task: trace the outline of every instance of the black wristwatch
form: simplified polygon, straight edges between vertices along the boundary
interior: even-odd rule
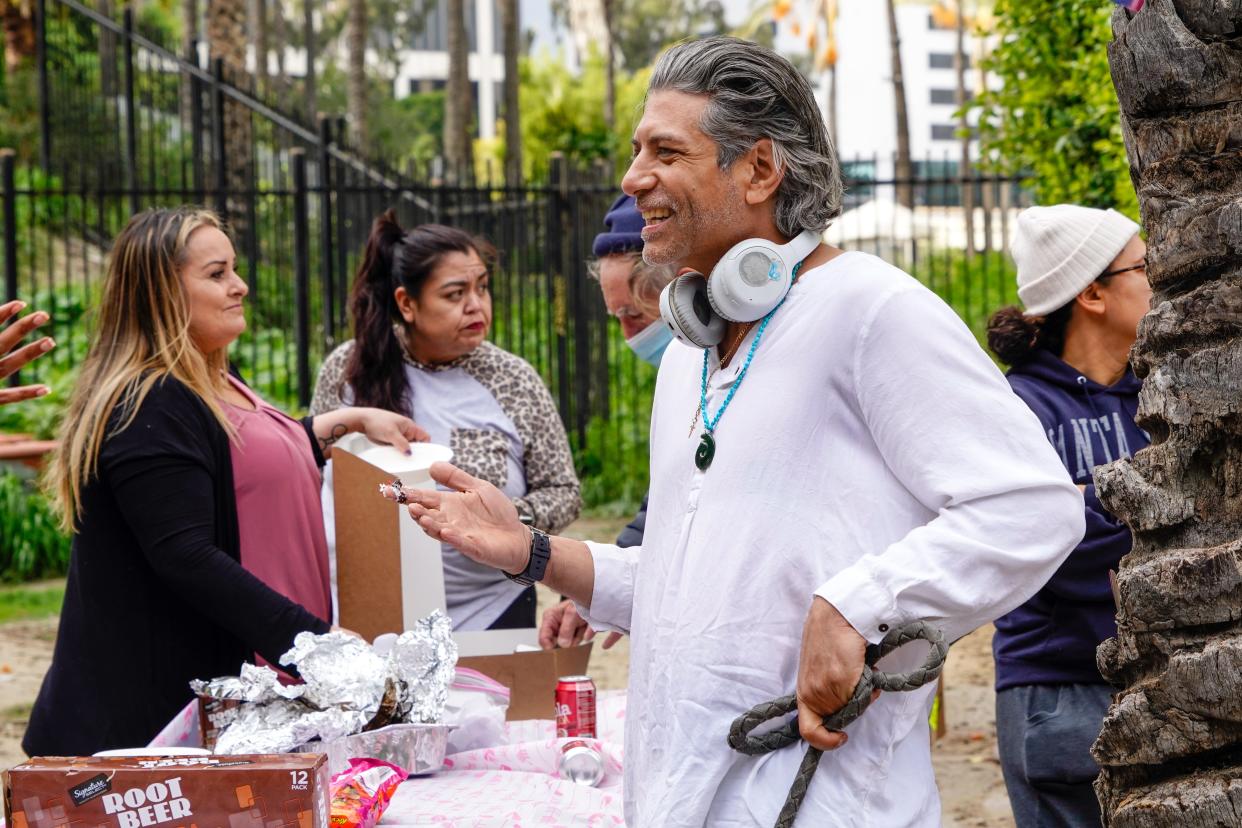
[[[505,572],[505,574],[510,580],[523,586],[530,586],[543,579],[551,554],[550,537],[544,532],[531,526],[532,539],[528,563],[523,571],[516,575]]]

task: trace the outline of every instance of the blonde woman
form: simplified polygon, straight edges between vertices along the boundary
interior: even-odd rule
[[[98,317],[98,328],[64,421],[48,482],[74,535],[69,575],[53,661],[33,710],[23,747],[29,754],[82,755],[103,749],[144,745],[191,697],[188,680],[237,673],[244,660],[277,661],[299,631],[327,632],[331,621],[327,554],[318,497],[319,469],[334,440],[350,431],[364,430],[371,438],[408,450],[408,441],[427,438],[407,417],[374,409],[344,409],[298,423],[261,400],[228,370],[227,347],[244,331],[247,287],[237,272],[234,248],[213,213],[191,208],[150,210],[134,217],[115,241]]]

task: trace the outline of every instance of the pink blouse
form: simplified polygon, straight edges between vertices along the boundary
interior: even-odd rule
[[[239,439],[230,442],[240,539],[241,565],[272,588],[325,621],[332,622],[328,552],[320,499],[321,477],[303,426],[258,397],[243,384],[230,376],[230,381],[255,407],[255,411],[226,403],[226,414],[238,431]]]

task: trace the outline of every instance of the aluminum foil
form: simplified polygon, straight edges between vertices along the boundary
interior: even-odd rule
[[[338,708],[367,713],[365,721],[375,715],[383,698],[388,670],[384,661],[366,641],[344,632],[332,632],[322,635],[304,632],[295,637],[293,647],[280,658],[281,665],[295,666],[305,683],[302,699],[318,709]]]
[[[315,710],[300,701],[280,700],[266,703],[244,705],[238,709],[237,716],[219,735],[214,750],[218,754],[282,753],[291,751],[312,740],[332,740],[355,732],[366,724],[367,718],[363,712],[336,709],[330,710]]]
[[[245,664],[239,676],[190,683],[197,695],[239,702],[235,715],[219,734],[215,748],[218,754],[289,752],[313,741],[325,744],[364,730],[375,732],[393,723],[437,723],[442,718],[450,685],[455,673],[457,649],[452,639],[450,619],[436,610],[398,638],[384,657],[363,640],[340,631],[317,636],[308,632],[297,635],[292,648],[281,657],[281,665],[295,666],[306,684],[282,686],[274,670]]]
[[[399,637],[388,655],[390,672],[397,681],[398,705],[403,720],[407,722],[435,723],[441,721],[447,701],[449,686],[454,679],[457,657],[457,647],[451,636],[451,622],[443,613],[435,610]]]
[[[284,686],[280,683],[278,674],[269,667],[243,663],[239,677],[222,677],[210,680],[194,680],[189,684],[196,695],[205,696],[217,699],[257,703],[273,701],[280,699],[290,700],[300,698],[306,689],[301,685]]]

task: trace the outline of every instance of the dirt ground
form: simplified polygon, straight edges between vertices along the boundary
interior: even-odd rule
[[[942,799],[943,825],[949,828],[1004,828],[1013,824],[996,753],[992,659],[990,650],[991,626],[975,632],[952,646],[945,672],[945,710],[948,732],[934,746],[933,761]],[[23,621],[0,625],[0,768],[6,768],[24,759],[20,743],[32,703],[51,657],[57,622],[55,618],[38,621]],[[623,688],[627,685],[629,648],[624,638],[608,652],[597,646],[592,653],[590,672],[600,689]],[[565,532],[577,537],[604,540],[612,538],[625,521],[582,519]],[[557,598],[541,588],[541,609]]]

